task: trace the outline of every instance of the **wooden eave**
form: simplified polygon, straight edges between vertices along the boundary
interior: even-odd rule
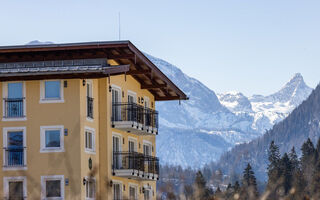
[[[130,65],[129,69],[127,71],[115,72],[112,75],[124,73],[131,76],[134,78],[141,84],[141,89],[146,89],[152,93],[157,101],[172,100],[186,100],[189,98],[165,75],[140,51],[129,41],[115,41],[113,42],[94,42],[82,43],[60,44],[36,45],[10,46],[4,47],[0,47],[0,63],[20,62],[37,61],[60,60],[81,59],[104,58],[115,61],[119,66]],[[67,78],[71,77],[78,78],[90,78],[90,75],[98,77],[101,76],[106,76],[101,74],[87,74],[83,72],[73,76],[65,74],[61,74],[50,75],[50,77],[63,77]],[[49,74],[43,74],[43,79],[49,78]],[[27,80],[32,80],[32,76],[27,78],[31,78]],[[12,76],[9,80],[14,80]],[[115,70],[116,66],[112,68]],[[34,77],[34,79],[38,79],[38,78]]]

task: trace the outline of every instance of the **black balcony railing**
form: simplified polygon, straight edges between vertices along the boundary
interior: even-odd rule
[[[155,174],[159,174],[159,159],[157,157],[149,156],[145,156],[145,164],[147,168],[147,172],[150,173]]]
[[[24,147],[6,147],[8,148],[4,148],[5,159],[4,160],[4,167],[21,167],[25,166],[25,160],[24,162],[25,152],[26,148]]]
[[[148,108],[145,108],[145,125],[148,126],[156,128],[158,128],[158,111],[153,110]]]
[[[143,106],[141,106],[135,103],[113,103],[112,108],[112,121],[129,121],[136,122],[142,124],[144,124],[144,110]]]
[[[112,106],[112,122],[125,121],[129,121],[144,125],[145,126],[150,126],[156,128],[158,128],[158,112],[148,108],[144,108],[144,107],[135,103],[113,103]]]
[[[87,97],[87,117],[91,118],[92,120],[93,118],[93,98],[91,97]]]
[[[24,98],[4,98],[5,111],[4,116],[6,118],[11,118],[24,117]]]
[[[141,153],[135,152],[113,152],[113,170],[118,170],[122,169],[127,170],[137,170],[142,172],[145,173],[159,174],[159,159],[156,157],[151,156],[147,156]]]

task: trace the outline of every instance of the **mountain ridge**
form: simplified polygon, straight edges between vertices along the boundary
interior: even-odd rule
[[[158,102],[157,105],[160,115],[160,132],[157,139],[158,154],[162,164],[179,165],[183,167],[201,167],[206,164],[219,159],[222,154],[237,144],[246,143],[262,135],[264,132],[283,119],[298,105],[309,96],[312,89],[306,85],[301,74],[297,73],[278,91],[270,95],[265,96],[259,95],[260,101],[255,96],[247,97],[240,92],[215,93],[199,81],[183,73],[181,69],[161,59],[146,54],[146,56],[178,86],[191,98],[187,101],[182,101],[180,107],[177,102]],[[206,152],[202,149],[206,147]],[[211,141],[214,145],[207,142]]]

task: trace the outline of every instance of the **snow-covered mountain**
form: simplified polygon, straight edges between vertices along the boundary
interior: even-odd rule
[[[255,95],[251,97],[247,97],[239,92],[229,92],[222,94],[217,94],[199,81],[186,75],[177,67],[163,60],[147,55],[148,58],[190,97],[190,100],[181,102],[180,106],[178,102],[157,102],[157,108],[160,113],[160,131],[157,137],[157,153],[163,164],[180,165],[184,167],[200,167],[207,163],[217,160],[224,152],[237,144],[251,141],[255,138],[263,134],[266,129],[270,129],[273,125],[283,119],[298,105],[309,96],[312,90],[304,82],[301,74],[297,74],[277,92],[269,96]]]
[[[309,96],[312,91],[312,89],[306,85],[301,74],[297,73],[282,88],[277,92],[268,96],[257,95],[247,98],[242,94],[238,92],[229,92],[222,94],[218,94],[218,97],[221,103],[234,113],[245,112],[249,114],[254,117],[254,121],[251,128],[262,134],[266,129],[270,129],[273,125],[283,119],[296,107],[304,100]]]

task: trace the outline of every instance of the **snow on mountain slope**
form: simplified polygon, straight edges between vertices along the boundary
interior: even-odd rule
[[[157,137],[157,153],[161,160],[162,164],[180,165],[183,167],[200,167],[207,163],[217,160],[222,154],[233,146],[240,143],[248,142],[263,134],[266,129],[270,129],[273,125],[283,119],[310,94],[312,89],[305,84],[301,75],[297,74],[283,87],[277,92],[269,96],[255,95],[249,98],[238,92],[230,92],[222,94],[217,94],[197,80],[186,75],[180,69],[165,61],[146,54],[147,57],[179,87],[191,98],[187,101],[181,101],[181,106],[177,101],[167,102],[157,102],[157,109],[159,110],[160,124],[160,131]]]
[[[235,112],[253,112],[251,104],[248,98],[243,95],[242,93],[234,91],[230,91],[232,92],[229,92],[221,94],[217,94],[221,104],[222,104],[227,107],[230,111]]]

